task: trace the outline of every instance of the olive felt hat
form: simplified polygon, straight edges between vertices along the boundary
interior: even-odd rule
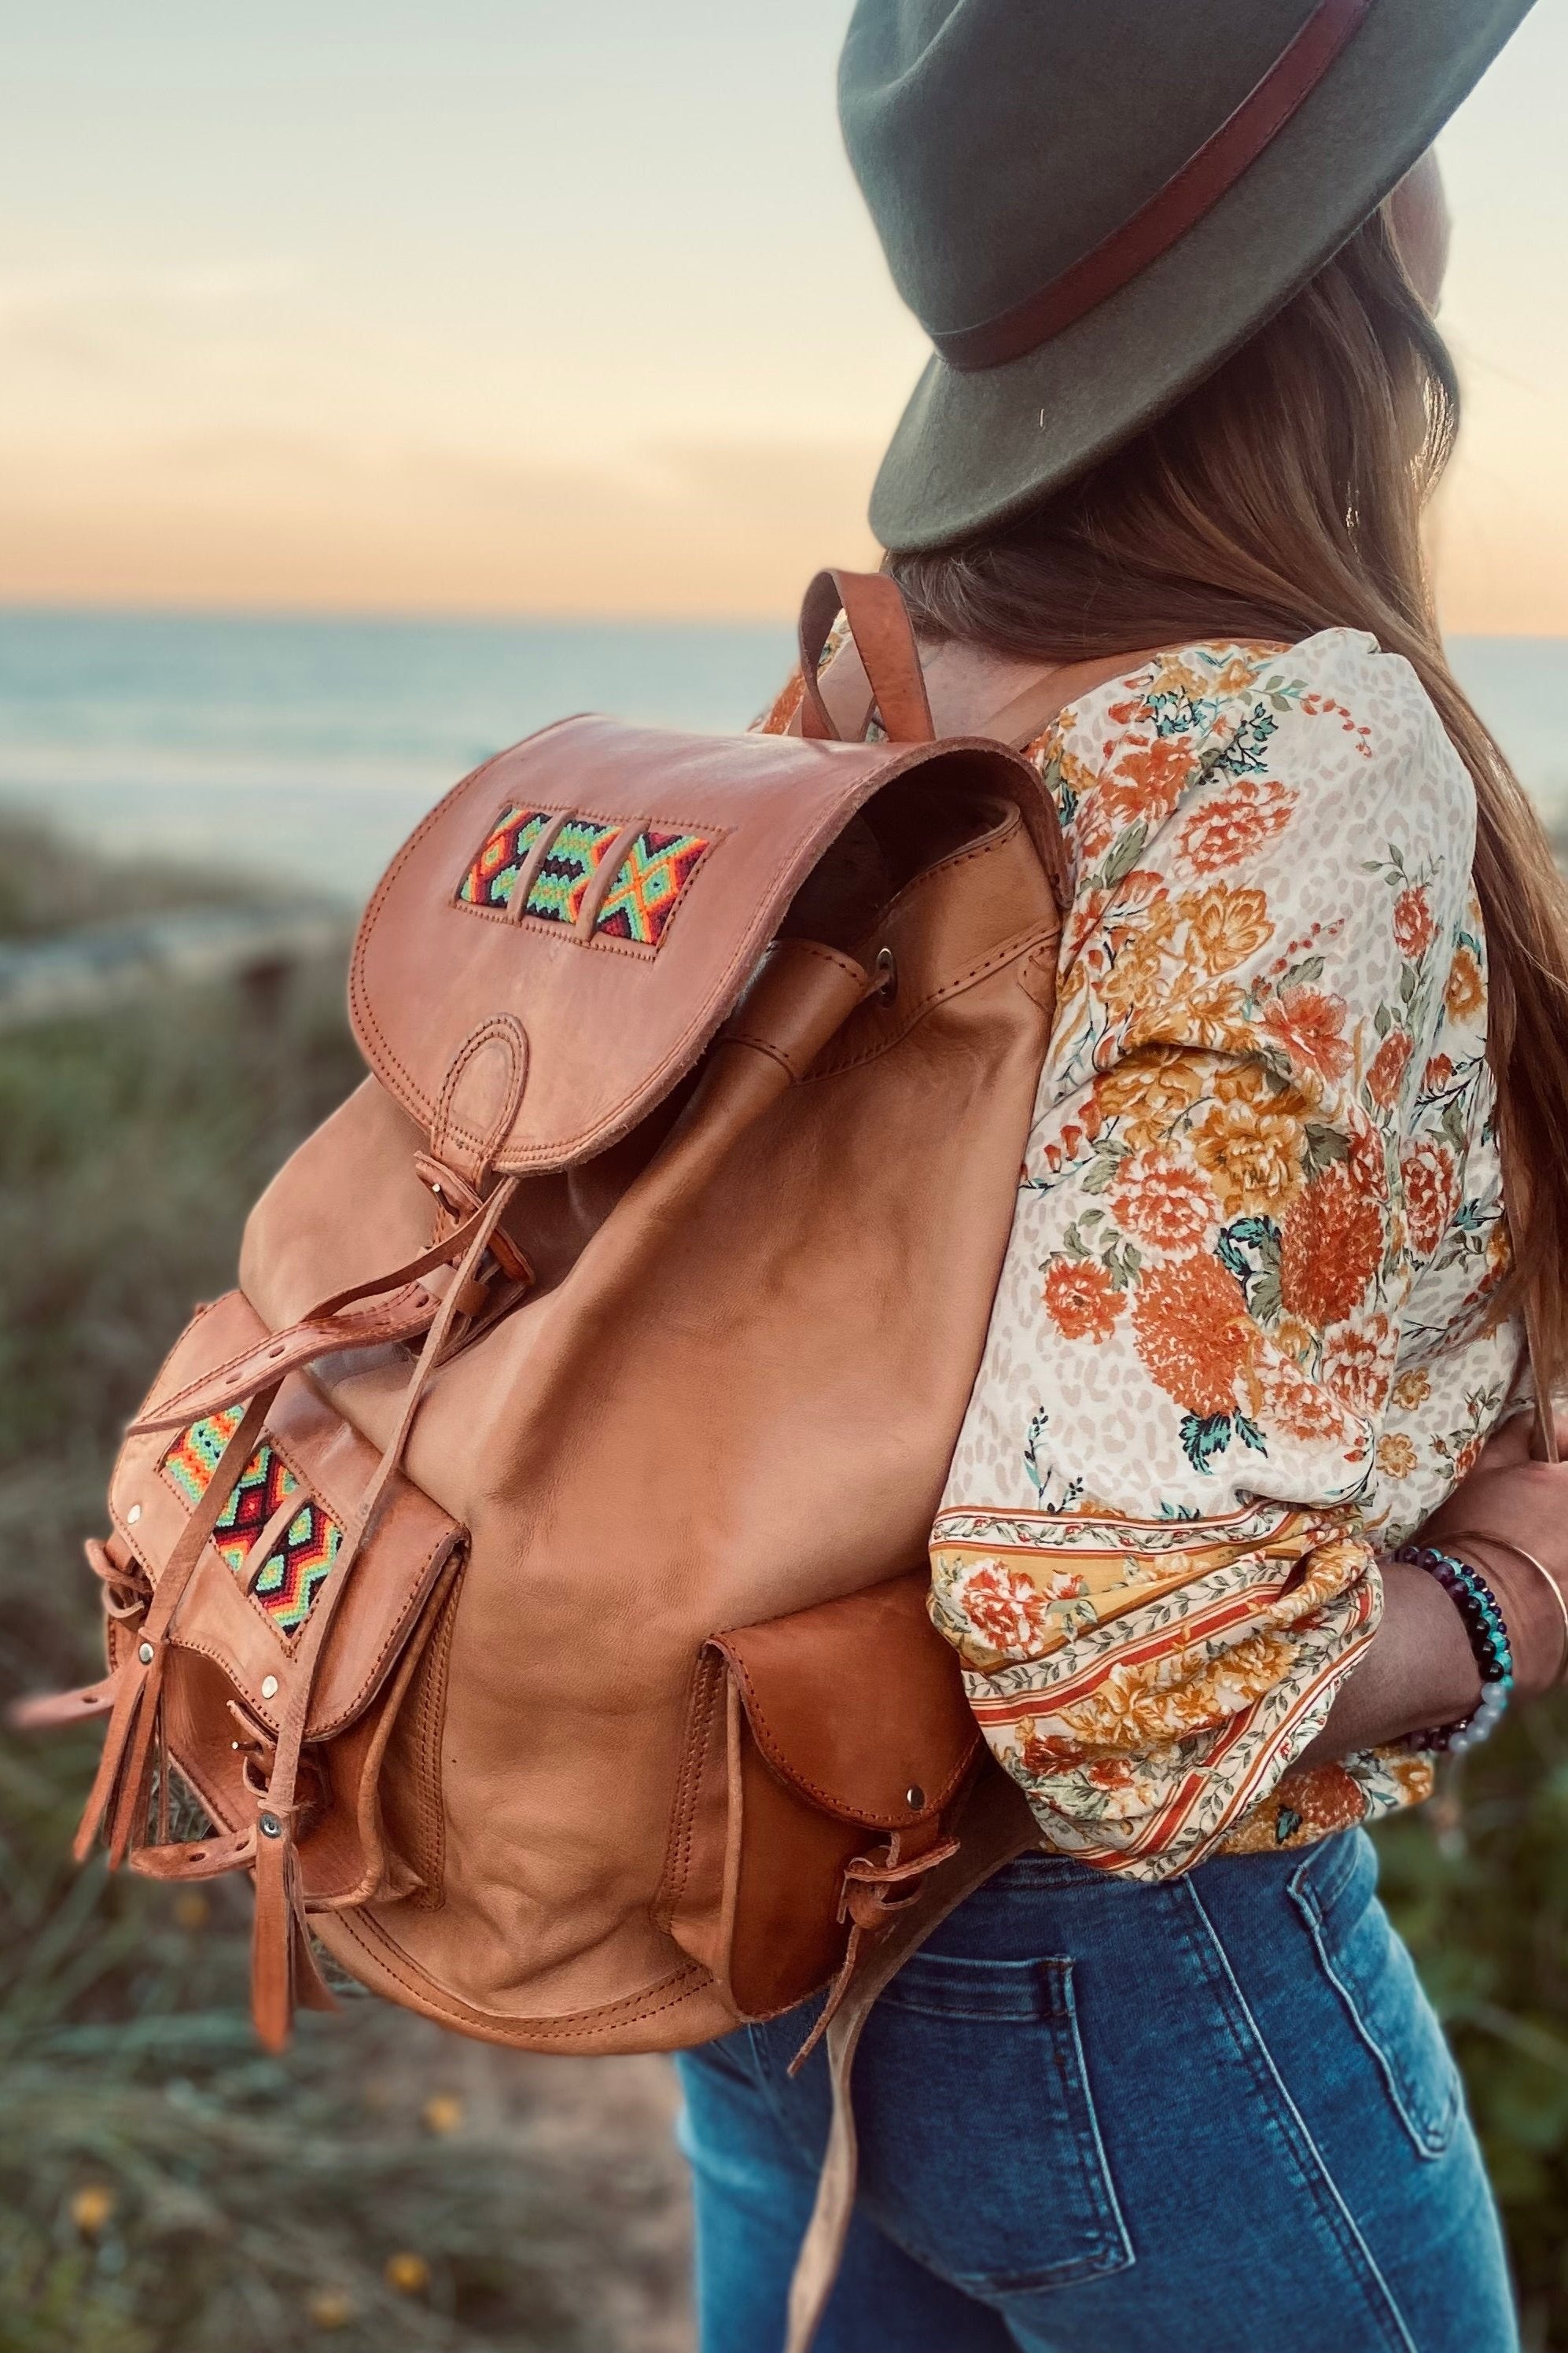
[[[1528,11],[1531,0],[858,0],[840,61],[839,107],[847,149],[900,291],[936,346],[886,454],[872,493],[871,524],[885,546],[909,552],[948,544],[1020,512],[1146,426],[1231,353],[1335,253],[1414,165]]]

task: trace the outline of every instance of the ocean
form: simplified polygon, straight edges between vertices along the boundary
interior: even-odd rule
[[[792,659],[789,627],[325,619],[68,612],[0,609],[0,810],[37,811],[73,839],[227,873],[288,880],[346,902],[363,900],[402,837],[447,786],[489,753],[563,714],[585,709],[695,729],[740,729],[772,698]],[[1568,828],[1568,639],[1468,638],[1452,642],[1457,669],[1552,825]]]

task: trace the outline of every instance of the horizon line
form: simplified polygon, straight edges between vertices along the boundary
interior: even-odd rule
[[[0,623],[11,617],[300,624],[310,626],[444,628],[496,627],[577,627],[682,631],[703,628],[750,631],[795,628],[795,613],[782,607],[775,613],[721,613],[694,610],[671,614],[615,609],[488,607],[462,607],[323,605],[216,600],[206,602],[152,599],[132,604],[119,599],[31,597],[0,594]],[[1547,644],[1568,643],[1568,631],[1473,628],[1441,631],[1444,641],[1460,638]]]

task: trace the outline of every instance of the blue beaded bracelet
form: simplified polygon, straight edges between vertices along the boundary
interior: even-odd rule
[[[1514,1683],[1512,1653],[1503,1613],[1486,1578],[1470,1563],[1432,1546],[1414,1543],[1401,1548],[1393,1557],[1421,1567],[1442,1586],[1459,1610],[1481,1678],[1481,1697],[1475,1710],[1456,1724],[1422,1730],[1407,1736],[1402,1745],[1411,1750],[1460,1754],[1488,1739],[1506,1710]]]

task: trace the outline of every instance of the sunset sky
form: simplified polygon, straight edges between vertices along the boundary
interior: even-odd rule
[[[0,596],[10,601],[424,611],[772,615],[788,607],[818,562],[868,554],[863,503],[878,455],[922,361],[923,341],[893,296],[837,140],[832,68],[849,1],[597,0],[285,0],[246,12],[203,0],[64,0],[7,24],[0,165]],[[1439,525],[1445,616],[1455,629],[1568,633],[1568,0],[1544,0],[1443,142],[1458,236],[1446,319],[1468,388],[1468,437]]]

